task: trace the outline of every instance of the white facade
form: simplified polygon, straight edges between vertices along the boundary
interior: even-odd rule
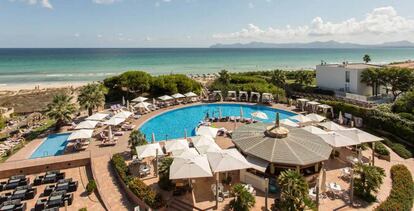
[[[323,89],[355,94],[360,95],[368,96],[372,96],[372,88],[361,82],[361,75],[362,71],[368,68],[377,68],[380,66],[365,64],[322,64],[316,66],[316,74],[317,86]]]

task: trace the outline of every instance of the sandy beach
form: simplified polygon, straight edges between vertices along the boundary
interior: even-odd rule
[[[37,86],[41,91],[42,89],[63,88],[69,88],[71,87],[76,88],[84,85],[88,83],[89,82],[46,82],[42,83],[25,83],[5,84],[0,84],[0,91],[10,91],[14,92],[24,90],[26,91],[31,90],[35,90]]]

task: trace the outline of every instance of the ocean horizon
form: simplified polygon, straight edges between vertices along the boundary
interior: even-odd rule
[[[142,70],[154,75],[175,73],[188,74],[201,74],[218,72],[223,69],[235,72],[282,69],[287,70],[312,69],[323,60],[328,63],[340,63],[344,61],[353,62],[362,62],[363,54],[369,54],[374,64],[385,64],[390,62],[414,59],[414,48],[345,48],[341,49],[333,48],[224,48],[1,48],[0,53],[0,86],[5,87],[12,84],[21,84],[71,82],[84,82],[101,80],[107,77],[118,74],[128,70]]]

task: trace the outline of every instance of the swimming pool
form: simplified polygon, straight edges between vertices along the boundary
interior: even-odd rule
[[[201,120],[202,122],[208,112],[210,117],[218,117],[220,109],[222,113],[222,117],[233,116],[240,116],[240,109],[243,109],[243,118],[251,118],[251,113],[258,111],[266,113],[268,117],[268,119],[260,121],[267,122],[273,122],[276,117],[276,112],[280,112],[280,119],[284,119],[297,114],[287,111],[268,107],[260,105],[234,104],[205,104],[201,105],[190,106],[165,112],[150,119],[139,128],[140,131],[145,134],[148,141],[152,140],[152,133],[154,133],[156,141],[162,141],[168,139],[175,139],[183,137],[186,129],[188,136],[195,136],[195,129]]]
[[[64,153],[66,146],[68,142],[67,140],[70,134],[71,133],[63,133],[61,134],[52,134],[47,137],[35,151],[31,154],[30,159],[45,157],[52,156],[60,155]]]

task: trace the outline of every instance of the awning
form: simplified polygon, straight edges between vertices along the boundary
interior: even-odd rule
[[[171,96],[176,99],[183,98],[186,96],[180,93],[177,93]]]
[[[201,126],[196,130],[196,134],[198,135],[210,137],[214,138],[216,137],[219,130],[219,129],[211,127],[205,126]]]
[[[207,158],[213,172],[224,172],[243,169],[251,168],[250,164],[242,154],[236,149],[225,149],[227,150],[223,150],[216,152],[208,152],[207,154]]]
[[[148,98],[139,96],[139,97],[136,98],[131,101],[133,102],[143,102],[147,100],[148,100]]]
[[[328,122],[318,123],[318,125],[323,127],[326,128],[326,129],[331,131],[342,130],[346,129],[346,128],[331,121],[326,121]]]
[[[208,177],[212,177],[213,175],[211,171],[209,163],[207,159],[207,157],[198,155],[200,156],[188,157],[175,157],[170,167],[169,175],[169,179],[186,179],[193,178]]]
[[[246,158],[246,160],[250,163],[251,167],[252,168],[264,173],[265,173],[266,170],[269,164],[269,162],[265,160],[251,156],[248,155]]]
[[[185,97],[197,97],[198,95],[192,92],[189,92],[183,95],[187,96]]]
[[[177,140],[166,141],[164,146],[167,152],[179,151],[178,150],[184,151],[189,149],[189,144],[187,140],[185,139],[179,139]]]
[[[303,123],[312,122],[312,119],[309,118],[303,115],[295,115],[297,116],[289,117],[290,119],[298,121],[299,123]]]
[[[313,126],[307,126],[302,128],[300,129],[302,129],[312,133],[313,134],[326,134],[330,132],[328,132],[323,130],[317,127]]]
[[[157,149],[158,151],[158,155],[164,155],[164,154],[159,144],[160,143],[154,143],[152,144],[147,144],[139,146],[138,146],[135,148],[138,156],[138,158],[143,159],[141,158],[151,157],[155,157],[157,153]]]
[[[381,138],[366,132],[356,128],[352,128],[348,129],[335,131],[338,133],[342,135],[352,139],[357,140],[362,143],[367,143],[371,142],[382,141],[383,139]]]
[[[110,125],[114,126],[118,125],[126,120],[127,119],[123,118],[112,117],[112,118],[104,122],[105,125]]]
[[[157,98],[163,101],[173,100],[174,98],[170,96],[166,95],[162,96]]]
[[[307,117],[313,121],[314,122],[320,122],[325,120],[326,118],[326,117],[313,113],[309,114],[305,116]]]
[[[118,118],[124,118],[126,119],[130,117],[133,113],[128,111],[123,111],[124,110],[120,111],[121,112],[115,114],[113,117]]]

